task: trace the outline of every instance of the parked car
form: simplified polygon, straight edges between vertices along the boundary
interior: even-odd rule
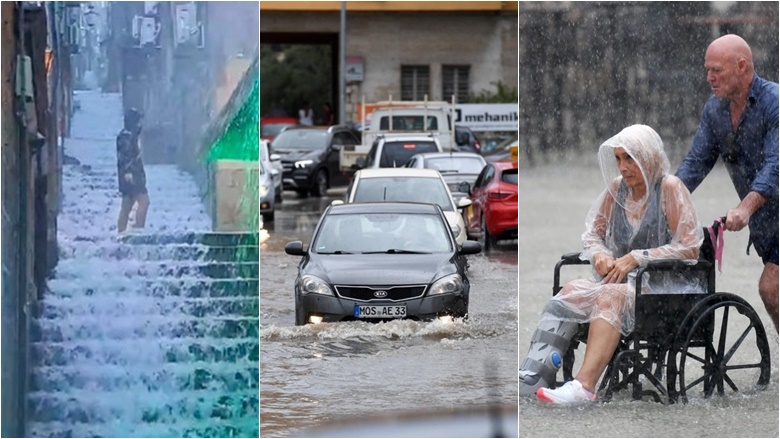
[[[263,223],[269,223],[274,221],[276,200],[274,192],[273,179],[271,174],[261,161],[259,165],[258,192],[260,207],[260,212]]]
[[[259,149],[260,164],[268,171],[273,181],[274,194],[276,203],[279,204],[283,202],[283,188],[282,183],[283,167],[281,161],[281,157],[277,154],[270,154],[270,143],[266,140],[260,140]]]
[[[360,141],[349,126],[311,127],[295,126],[284,130],[271,143],[271,152],[280,155],[283,168],[283,187],[287,190],[294,190],[301,196],[306,196],[310,193],[314,196],[325,196],[329,187],[346,186],[349,182],[349,177],[341,173],[339,169],[339,152],[343,147],[356,145]]]
[[[507,139],[500,143],[494,148],[489,151],[484,153],[483,156],[487,162],[493,162],[501,160],[506,160],[510,158],[510,150],[512,146],[518,147],[519,143],[518,136],[516,133],[515,135]]]
[[[515,239],[518,235],[518,172],[517,163],[506,160],[488,163],[478,177],[470,194],[472,204],[468,209],[464,209],[465,222],[468,236],[479,240],[486,252],[497,246],[497,241],[501,239]]]
[[[428,203],[436,204],[441,208],[449,224],[457,243],[462,244],[466,239],[465,223],[460,210],[470,205],[471,201],[467,198],[462,198],[456,204],[442,176],[438,171],[430,169],[386,168],[364,169],[355,173],[345,195],[345,202],[350,203],[385,201],[394,201]]]
[[[297,125],[298,123],[297,119],[292,117],[264,117],[260,119],[260,138],[263,140],[272,141],[280,132],[289,127]]]
[[[430,134],[389,134],[378,136],[374,141],[366,157],[356,159],[357,168],[384,168],[401,167],[405,165],[412,155],[428,152],[443,152],[442,148],[437,138]]]
[[[455,152],[451,153],[430,153],[416,154],[407,162],[406,167],[413,168],[424,168],[437,170],[443,177],[455,199],[462,197],[467,197],[470,189],[473,185],[477,177],[485,166],[486,162],[483,157],[478,154],[467,152]]]
[[[434,204],[384,202],[331,205],[326,208],[315,229],[310,246],[305,247],[301,240],[286,244],[285,251],[288,255],[302,256],[295,281],[295,325],[346,320],[361,320],[378,321],[403,318],[425,320],[448,316],[458,318],[468,316],[470,283],[466,273],[464,255],[479,253],[481,249],[478,243],[469,240],[458,246],[452,236],[441,208]]]
[[[469,127],[456,125],[455,128],[455,140],[459,151],[480,154],[482,148],[479,140],[474,133]]]

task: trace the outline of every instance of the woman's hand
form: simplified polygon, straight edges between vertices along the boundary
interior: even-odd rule
[[[613,268],[605,276],[602,283],[622,283],[628,273],[632,270],[639,266],[639,264],[630,253],[629,253],[614,261]]]
[[[614,268],[615,262],[614,258],[610,254],[601,252],[603,253],[596,253],[593,258],[593,265],[595,270],[601,277],[605,276]]]

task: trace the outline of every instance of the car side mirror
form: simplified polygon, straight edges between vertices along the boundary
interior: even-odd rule
[[[364,157],[358,157],[355,161],[355,162],[354,166],[358,169],[361,169],[365,168],[366,164],[366,158]]]
[[[458,191],[461,192],[470,194],[471,189],[469,183],[465,181],[463,181],[458,184]]]
[[[304,247],[302,241],[293,241],[288,243],[285,247],[285,251],[288,255],[301,256],[305,256],[308,249]]]
[[[482,250],[482,246],[478,242],[471,240],[465,240],[461,246],[459,253],[463,255],[476,254],[480,253]]]
[[[458,209],[462,209],[472,205],[472,200],[471,200],[467,197],[463,197],[459,199],[457,204],[458,208]]]

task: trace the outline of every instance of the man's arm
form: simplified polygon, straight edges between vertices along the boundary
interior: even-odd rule
[[[680,178],[690,192],[693,192],[710,172],[717,161],[718,157],[718,152],[714,145],[713,136],[713,131],[711,127],[711,119],[706,104],[698,128],[695,134],[691,148],[683,161],[678,168],[676,176]]]

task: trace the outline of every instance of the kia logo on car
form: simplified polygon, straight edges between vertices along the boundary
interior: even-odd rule
[[[388,292],[380,290],[378,291],[376,291],[372,294],[377,298],[382,298],[387,297]]]

